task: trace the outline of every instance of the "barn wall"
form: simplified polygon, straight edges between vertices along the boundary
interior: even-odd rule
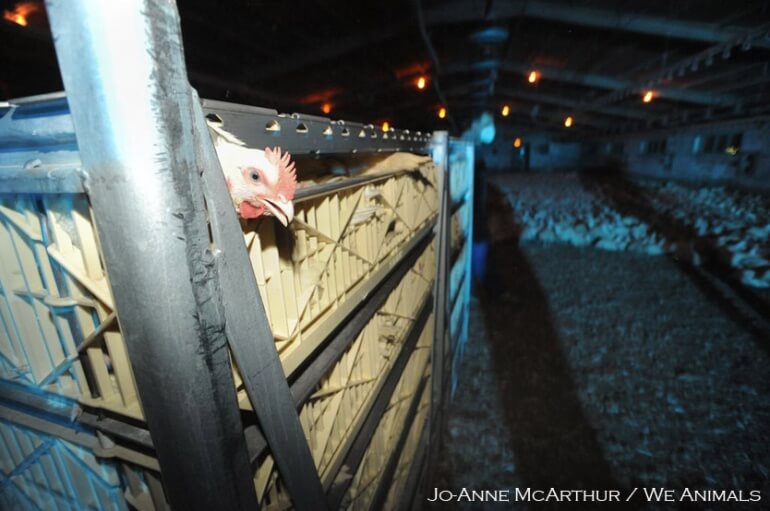
[[[658,131],[606,138],[589,142],[574,142],[556,139],[543,135],[528,135],[504,128],[499,130],[494,143],[480,148],[480,156],[489,171],[495,172],[514,171],[566,171],[589,167],[597,167],[618,169],[633,175],[693,182],[719,183],[766,189],[770,189],[770,123],[746,123],[734,122],[682,128],[669,132]],[[522,138],[522,148],[514,148],[513,140],[518,136]],[[735,146],[734,155],[726,150]]]
[[[766,125],[731,124],[688,128],[667,135],[659,132],[635,135],[622,139],[617,138],[604,142],[593,157],[586,155],[586,163],[619,167],[630,174],[695,182],[715,182],[770,189],[770,127]],[[720,140],[729,147],[734,147],[738,150],[734,155],[719,147]],[[665,139],[665,148],[656,150],[654,146]],[[741,136],[738,144],[730,143],[733,136]],[[715,147],[707,149],[710,138]]]
[[[577,142],[554,140],[554,138],[541,135],[527,135],[521,131],[514,130],[506,127],[498,127],[497,136],[492,144],[480,147],[480,156],[489,171],[493,172],[514,171],[556,171],[577,169],[581,164],[584,151],[583,144]],[[514,148],[513,141],[518,137],[522,138],[522,147]],[[529,161],[527,166],[527,152],[529,152]]]
[[[581,164],[584,149],[583,144],[575,142],[570,142],[554,141],[544,137],[536,137],[529,143],[530,155],[530,170],[535,171],[557,171],[577,169]]]

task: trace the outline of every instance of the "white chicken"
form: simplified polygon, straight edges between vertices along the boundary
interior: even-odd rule
[[[283,151],[278,147],[263,150],[248,148],[245,143],[232,134],[223,129],[219,123],[209,121],[208,123],[213,142],[235,207],[241,217],[245,219],[254,219],[266,214],[274,215],[285,227],[294,217],[293,200],[297,185],[296,170],[289,153]]]

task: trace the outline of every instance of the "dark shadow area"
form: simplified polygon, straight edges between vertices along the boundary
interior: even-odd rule
[[[520,248],[517,234],[520,230],[504,197],[491,186],[488,192],[488,209],[491,244],[488,262],[487,286],[480,293],[490,350],[519,479],[525,487],[592,490],[609,489],[623,490],[623,485],[615,479],[605,458],[593,427],[585,415],[552,317],[547,298],[529,261]],[[594,509],[602,505],[586,502],[571,506]],[[613,508],[630,508],[632,504],[614,503]]]
[[[770,303],[758,292],[741,283],[734,269],[724,262],[717,246],[712,239],[701,235],[691,226],[669,213],[654,208],[654,191],[636,184],[621,172],[614,169],[593,169],[579,173],[581,185],[623,216],[631,216],[649,225],[650,230],[664,239],[677,245],[677,251],[668,256],[710,302],[718,306],[738,325],[752,335],[762,349],[770,353]]]

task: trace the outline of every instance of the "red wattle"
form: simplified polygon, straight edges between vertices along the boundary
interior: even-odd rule
[[[264,206],[256,207],[246,201],[242,201],[239,206],[239,213],[242,218],[246,219],[250,219],[257,218],[263,214],[264,210]]]

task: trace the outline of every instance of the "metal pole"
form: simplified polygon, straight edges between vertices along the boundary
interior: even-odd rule
[[[199,172],[201,164],[194,145],[192,93],[186,75],[177,8],[173,0],[46,0],[62,77],[68,98],[105,264],[144,411],[160,463],[165,491],[172,507],[179,510],[254,509],[258,507],[227,353],[224,325]]]
[[[428,449],[427,460],[428,474],[431,474],[441,439],[441,412],[443,403],[446,362],[447,332],[446,324],[447,312],[447,269],[450,247],[449,149],[448,132],[437,131],[433,134],[431,146],[433,160],[440,170],[439,191],[439,216],[437,224],[437,251],[436,280],[434,284],[434,334],[432,355],[431,398],[427,422],[428,432]]]

